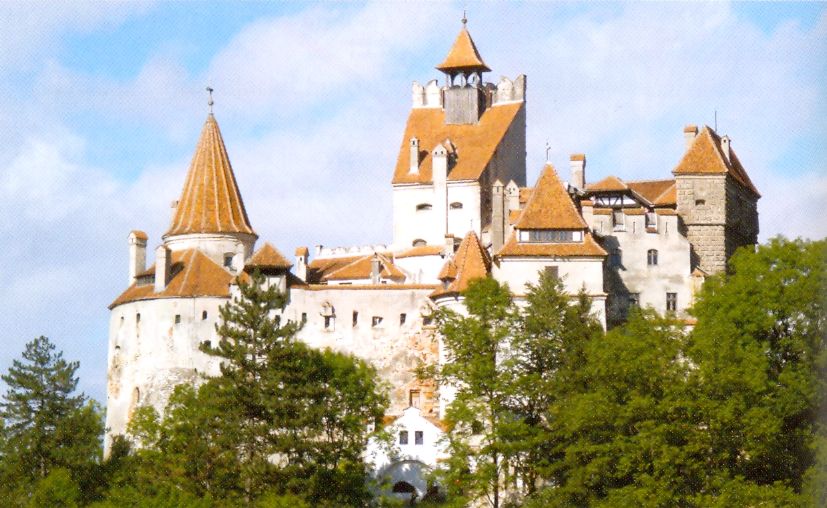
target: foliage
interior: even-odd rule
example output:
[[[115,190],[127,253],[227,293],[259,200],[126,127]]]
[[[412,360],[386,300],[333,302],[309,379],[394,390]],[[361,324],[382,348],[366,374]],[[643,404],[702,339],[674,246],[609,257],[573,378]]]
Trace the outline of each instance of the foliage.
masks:
[[[7,374],[1,377],[9,388],[0,403],[0,414],[4,423],[2,427],[2,460],[0,464],[0,497],[18,505],[25,504],[34,493],[40,496],[55,496],[55,504],[78,498],[79,483],[96,468],[101,451],[99,439],[103,429],[102,413],[98,405],[83,394],[74,394],[79,380],[75,377],[78,362],[67,362],[47,338],[40,336],[27,344],[21,360],[14,360]]]

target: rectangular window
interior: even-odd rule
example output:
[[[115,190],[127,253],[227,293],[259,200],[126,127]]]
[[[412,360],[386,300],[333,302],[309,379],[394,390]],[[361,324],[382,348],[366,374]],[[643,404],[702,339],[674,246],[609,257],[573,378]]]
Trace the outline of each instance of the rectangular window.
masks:
[[[373,316],[372,319],[372,325],[373,327],[377,327],[380,326],[383,320],[384,319],[380,316]]]
[[[399,319],[399,321],[400,325],[404,325],[406,321],[406,315],[405,313],[401,313]]]
[[[555,280],[559,279],[559,268],[556,266],[549,266],[544,268],[544,272],[546,276],[547,277],[551,279]]]
[[[647,229],[657,228],[656,227],[656,214],[653,212],[647,212],[645,216],[646,225]]]
[[[677,293],[671,292],[666,292],[666,310],[673,312],[677,310]]]
[[[232,268],[233,260],[233,255],[228,254],[224,256],[224,267],[228,268]]]
[[[307,314],[308,313],[304,312],[302,313],[301,314],[301,323],[303,324],[307,322]]]
[[[180,314],[176,314],[174,318],[175,325],[176,324],[180,324],[181,320],[181,318]]]
[[[623,211],[619,208],[612,209],[612,215],[613,231],[625,231],[625,220]]]
[[[545,229],[541,230],[528,230],[528,242],[549,243],[568,243],[580,239],[574,237],[576,236],[574,231],[559,230],[548,230]]]
[[[420,390],[409,390],[409,406],[411,407],[420,408]]]
[[[407,445],[408,443],[408,431],[403,430],[399,432],[399,444],[402,445]]]
[[[648,266],[654,266],[658,265],[658,251],[655,249],[649,249],[647,252],[647,262]]]
[[[352,326],[355,327],[357,326],[358,322],[358,315],[359,315],[357,311],[353,311],[352,314]]]
[[[423,431],[415,431],[415,445],[423,445],[424,443],[424,435]]]

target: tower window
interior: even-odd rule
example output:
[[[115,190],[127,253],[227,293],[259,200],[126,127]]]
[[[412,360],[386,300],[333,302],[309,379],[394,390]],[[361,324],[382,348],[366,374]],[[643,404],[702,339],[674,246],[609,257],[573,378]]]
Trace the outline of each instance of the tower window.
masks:
[[[401,312],[399,320],[400,326],[405,324],[406,320],[406,314]]]
[[[415,445],[423,445],[424,443],[424,432],[422,431],[415,431]]]
[[[407,445],[408,443],[408,431],[404,430],[403,430],[399,432],[399,444],[402,445]]]
[[[353,327],[357,326],[358,322],[358,317],[359,313],[357,311],[353,311],[352,314],[352,325]]]
[[[698,206],[704,206],[705,204],[705,199],[696,199],[695,201],[695,205]]]
[[[612,210],[612,215],[613,231],[621,231],[625,230],[625,223],[624,214],[621,208],[616,208]]]
[[[225,268],[232,268],[233,262],[233,255],[231,254],[225,254],[224,257],[224,262],[223,264]]]
[[[136,313],[136,324],[140,323],[141,319],[141,315],[140,313]]]
[[[412,246],[415,247],[424,246],[426,245],[426,241],[422,239],[416,239],[412,242]]]
[[[208,316],[208,314],[206,310],[205,310],[203,311],[202,312],[202,320],[206,320]]]
[[[658,265],[658,251],[655,249],[649,249],[647,252],[647,262],[648,266],[654,266]]]
[[[450,205],[450,209],[454,210],[461,209],[463,208],[463,204],[460,202],[452,202]]]
[[[666,310],[669,312],[673,312],[677,310],[677,293],[671,292],[666,292]]]
[[[180,314],[176,314],[174,318],[175,325],[176,324],[180,324],[181,322],[181,316]]]
[[[308,313],[304,312],[302,313],[301,314],[301,323],[303,324],[307,322],[307,314]]]
[[[330,331],[334,330],[335,325],[335,321],[333,316],[324,316],[324,329]]]
[[[416,206],[416,210],[419,211],[423,211],[430,210],[432,209],[432,205],[428,203],[421,203]]]
[[[373,316],[372,319],[372,325],[373,327],[377,327],[380,326],[383,320],[384,319],[380,316]]]

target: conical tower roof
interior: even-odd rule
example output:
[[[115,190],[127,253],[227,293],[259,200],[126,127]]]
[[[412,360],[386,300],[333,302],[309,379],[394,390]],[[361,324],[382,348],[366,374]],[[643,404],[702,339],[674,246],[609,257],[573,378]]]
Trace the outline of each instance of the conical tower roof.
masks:
[[[588,227],[578,212],[552,165],[546,164],[526,205],[515,226],[519,229],[546,229],[583,230]]]
[[[465,25],[465,20],[463,20],[463,25],[451,49],[443,62],[435,68],[443,72],[456,71],[464,71],[471,72],[475,71],[486,72],[491,71],[482,59]]]
[[[256,235],[247,216],[219,127],[212,113],[210,113],[203,127],[171,225],[165,236],[205,233],[238,233]]]
[[[486,250],[482,246],[476,234],[471,230],[465,237],[458,248],[452,259],[445,264],[438,277],[448,285],[438,289],[431,294],[432,297],[460,293],[468,288],[470,281],[479,278],[485,278],[491,271],[491,259]]]

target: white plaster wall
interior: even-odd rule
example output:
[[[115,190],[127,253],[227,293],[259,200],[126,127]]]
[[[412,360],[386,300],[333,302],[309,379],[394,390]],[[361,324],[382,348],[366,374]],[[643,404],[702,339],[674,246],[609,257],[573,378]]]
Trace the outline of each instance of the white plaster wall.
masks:
[[[377,370],[381,378],[390,384],[391,405],[388,414],[398,414],[408,406],[408,388],[416,379],[414,372],[420,361],[431,363],[436,359],[435,347],[431,345],[432,333],[429,329],[423,330],[422,309],[430,306],[429,296],[431,289],[379,289],[360,289],[355,285],[352,290],[338,285],[336,289],[309,289],[293,288],[284,316],[289,320],[301,322],[302,313],[306,313],[307,320],[297,337],[312,347],[322,349],[326,348],[352,354],[371,363]],[[334,312],[334,324],[326,330],[322,308],[325,303],[332,305]],[[380,316],[384,319],[379,326],[372,326],[372,316]],[[358,312],[357,325],[353,325],[352,315],[354,311]],[[400,316],[406,314],[405,324],[400,324]]]
[[[398,185],[393,187],[393,247],[398,250],[412,246],[414,240],[423,239],[430,245],[442,245],[445,241],[441,226],[446,219],[439,211],[437,196],[432,185]],[[453,182],[449,181],[447,185],[447,196],[448,232],[461,239],[472,228],[479,236],[481,225],[480,185],[476,182]],[[417,205],[427,203],[432,205],[432,210],[417,210]],[[450,204],[456,202],[462,203],[462,209],[450,209]]]
[[[245,261],[253,254],[256,237],[252,235],[242,234],[188,234],[168,237],[164,240],[164,244],[172,251],[177,251],[189,249],[198,249],[219,265],[223,266],[225,254],[235,254],[240,245],[243,252],[243,257]],[[244,267],[234,267],[238,270]]]
[[[160,412],[166,405],[169,396],[176,384],[197,382],[202,374],[219,375],[219,363],[217,359],[198,351],[199,344],[206,339],[216,343],[215,324],[219,317],[218,308],[226,302],[226,298],[199,298],[172,298],[137,301],[117,306],[111,311],[108,362],[108,379],[105,447],[107,451],[113,435],[124,433],[131,413],[137,405],[151,405]],[[175,323],[175,315],[181,315],[180,323]],[[207,319],[202,319],[203,311],[207,311]],[[140,395],[135,399],[136,387]]]
[[[469,182],[449,182],[448,187],[448,232],[458,238],[463,238],[468,232],[472,230],[479,236],[481,231],[481,219],[480,186],[478,182],[467,181]],[[450,209],[450,204],[455,202],[462,203],[462,209]]]
[[[431,256],[414,256],[394,259],[394,262],[400,269],[410,275],[410,280],[405,282],[419,284],[437,284],[440,282],[437,277],[447,259],[440,255],[433,255]]]

